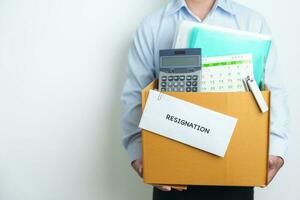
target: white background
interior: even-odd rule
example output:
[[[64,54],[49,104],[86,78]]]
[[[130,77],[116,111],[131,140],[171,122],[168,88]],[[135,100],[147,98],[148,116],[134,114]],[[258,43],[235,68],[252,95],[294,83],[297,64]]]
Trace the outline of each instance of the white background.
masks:
[[[121,146],[120,114],[121,110],[119,98],[126,67],[126,56],[134,31],[143,17],[166,2],[166,0],[137,0],[115,1],[93,0],[0,0],[0,200],[147,200],[151,200],[151,187],[144,185],[129,167],[126,153]],[[272,28],[278,47],[283,70],[283,76],[290,96],[289,100],[293,122],[291,127],[290,148],[285,167],[267,189],[256,189],[256,200],[295,200],[300,199],[299,184],[300,175],[299,146],[300,138],[296,120],[300,119],[299,104],[299,37],[300,33],[299,22],[299,1],[295,0],[284,1],[264,0],[243,0],[242,2],[263,13]]]

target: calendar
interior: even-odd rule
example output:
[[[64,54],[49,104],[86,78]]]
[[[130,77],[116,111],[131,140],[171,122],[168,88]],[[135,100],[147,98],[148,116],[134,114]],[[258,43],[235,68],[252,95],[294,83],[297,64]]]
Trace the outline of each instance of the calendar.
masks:
[[[203,58],[202,63],[202,69],[201,92],[234,92],[245,91],[243,80],[248,76],[253,79],[253,69],[252,54],[243,54],[241,55],[237,55],[214,57],[209,57]]]

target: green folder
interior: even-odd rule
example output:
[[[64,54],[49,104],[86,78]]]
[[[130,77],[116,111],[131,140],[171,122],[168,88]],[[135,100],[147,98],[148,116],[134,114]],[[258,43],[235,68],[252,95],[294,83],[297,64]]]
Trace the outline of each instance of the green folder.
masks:
[[[264,80],[265,66],[269,52],[271,44],[271,38],[270,36],[253,33],[231,29],[207,25],[198,25],[193,27],[190,31],[187,44],[189,48],[202,48],[202,56],[205,57],[223,56],[227,55],[244,54],[252,54],[253,58],[254,73],[254,77],[258,85],[262,88],[264,87]]]

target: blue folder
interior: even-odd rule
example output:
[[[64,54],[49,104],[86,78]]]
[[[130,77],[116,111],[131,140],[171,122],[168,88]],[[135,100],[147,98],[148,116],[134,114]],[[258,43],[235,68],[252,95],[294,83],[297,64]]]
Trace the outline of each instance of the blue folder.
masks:
[[[242,31],[230,31],[230,29],[224,29],[212,26],[206,25],[197,25],[192,28],[189,34],[187,44],[189,48],[202,48],[202,56],[205,57],[221,56],[239,54],[252,54],[253,58],[254,73],[254,77],[258,85],[262,88],[264,85],[264,80],[265,66],[268,56],[271,44],[271,40],[270,36],[249,33]]]

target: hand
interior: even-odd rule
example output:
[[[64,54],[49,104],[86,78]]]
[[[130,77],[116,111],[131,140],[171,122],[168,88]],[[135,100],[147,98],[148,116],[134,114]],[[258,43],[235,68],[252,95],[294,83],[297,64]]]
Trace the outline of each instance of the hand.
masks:
[[[142,163],[142,159],[138,159],[133,161],[132,162],[131,164],[134,169],[141,178],[143,177],[142,166],[143,166]]]
[[[143,173],[142,169],[143,169],[142,159],[136,159],[138,160],[134,160],[131,164],[134,169],[141,178],[143,177]],[[161,185],[152,185],[155,187],[163,191],[171,191],[172,187],[171,186]],[[176,190],[181,191],[183,190],[179,189],[175,188],[177,189]]]
[[[269,157],[269,161],[268,178],[268,184],[271,183],[271,182],[279,170],[283,165],[284,164],[284,160],[281,157],[277,156],[270,155]]]

